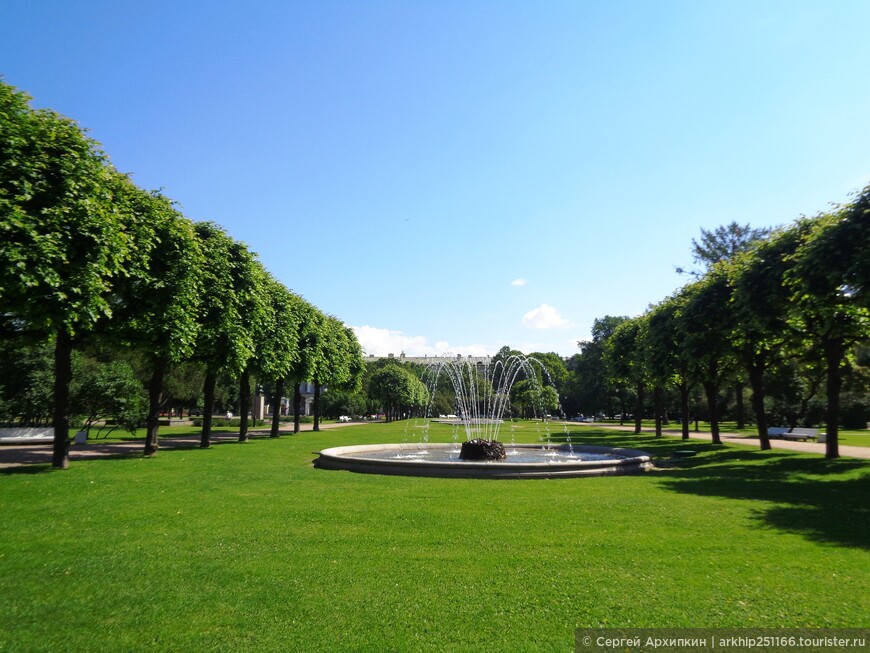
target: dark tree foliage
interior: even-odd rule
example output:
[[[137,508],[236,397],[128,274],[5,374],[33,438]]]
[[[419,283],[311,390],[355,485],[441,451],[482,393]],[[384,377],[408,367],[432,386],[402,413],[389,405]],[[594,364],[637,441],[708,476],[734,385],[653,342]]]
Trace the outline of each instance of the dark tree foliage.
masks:
[[[626,388],[633,392],[634,404],[633,409],[634,415],[635,433],[640,434],[644,407],[645,392],[649,377],[647,370],[642,358],[641,335],[645,329],[644,323],[645,317],[637,317],[624,321],[615,328],[605,347],[605,363],[610,385],[617,388]],[[624,405],[621,411],[624,420],[626,410]]]
[[[701,229],[701,236],[699,240],[692,239],[692,255],[695,263],[702,266],[705,271],[711,269],[715,264],[731,260],[739,254],[748,251],[757,243],[769,235],[770,230],[765,228],[754,228],[733,221],[727,225],[720,226],[713,230]],[[687,273],[693,276],[701,276],[703,272],[685,270],[681,268],[677,268],[678,273]]]
[[[724,266],[714,266],[708,274],[683,289],[681,304],[677,321],[678,343],[685,361],[690,381],[702,384],[706,395],[708,416],[713,444],[720,444],[718,398],[723,382],[738,363],[732,353],[731,335],[734,328],[732,312],[729,305],[732,290]]]
[[[11,426],[38,426],[50,424],[53,404],[52,399],[53,380],[52,367],[54,344],[49,341],[38,343],[29,343],[19,338],[2,338],[0,342],[0,424]]]
[[[792,259],[792,265],[786,272],[785,284],[792,290],[791,324],[803,333],[822,353],[825,361],[826,423],[826,455],[830,458],[838,457],[838,431],[840,420],[840,396],[850,354],[857,343],[867,339],[870,328],[870,312],[865,300],[866,280],[853,273],[868,255],[863,248],[870,243],[870,213],[860,199],[855,204],[835,212],[800,221],[797,228],[802,238]]]
[[[568,360],[567,368],[572,371],[575,377],[575,382],[567,400],[577,407],[578,412],[588,415],[594,415],[600,413],[613,414],[615,405],[619,405],[618,395],[608,380],[607,366],[604,357],[606,343],[618,326],[628,318],[624,316],[606,316],[594,320],[592,331],[592,341],[578,341],[581,353]]]

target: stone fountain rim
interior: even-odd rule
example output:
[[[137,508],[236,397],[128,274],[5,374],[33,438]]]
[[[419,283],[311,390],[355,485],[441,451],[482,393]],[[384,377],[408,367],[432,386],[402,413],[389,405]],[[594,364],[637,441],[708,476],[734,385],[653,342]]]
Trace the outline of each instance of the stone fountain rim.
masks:
[[[327,448],[319,452],[319,456],[314,462],[315,466],[325,469],[394,475],[463,478],[566,478],[582,476],[629,474],[644,471],[651,463],[651,455],[641,450],[588,445],[569,445],[520,444],[510,445],[511,449],[554,449],[562,451],[572,450],[583,452],[616,454],[619,459],[587,461],[519,463],[507,461],[454,461],[448,462],[370,458],[363,456],[348,457],[347,454],[358,454],[370,451],[436,449],[451,449],[457,447],[456,443],[386,443],[382,444],[354,445]]]

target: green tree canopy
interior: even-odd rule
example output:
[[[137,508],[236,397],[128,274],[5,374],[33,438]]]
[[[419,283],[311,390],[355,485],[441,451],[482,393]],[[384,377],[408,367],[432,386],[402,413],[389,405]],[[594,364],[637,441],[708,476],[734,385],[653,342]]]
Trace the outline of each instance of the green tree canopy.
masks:
[[[640,433],[644,406],[644,395],[649,376],[643,358],[643,351],[641,347],[641,335],[646,329],[644,324],[645,316],[627,319],[619,324],[607,340],[604,350],[604,361],[609,384],[613,386],[627,386],[633,388],[635,399],[634,415],[635,423],[635,433]]]
[[[732,288],[731,305],[733,312],[733,330],[731,338],[741,362],[747,371],[752,389],[752,402],[762,449],[769,449],[768,427],[764,401],[766,394],[766,376],[769,368],[776,366],[783,358],[795,333],[788,326],[790,292],[785,285],[786,272],[791,265],[790,261],[801,239],[798,228],[777,230],[751,250],[735,257],[728,265],[729,282]]]
[[[264,289],[266,293],[268,303],[255,345],[255,352],[253,364],[257,376],[273,383],[271,437],[278,437],[280,402],[284,392],[286,379],[290,376],[294,366],[300,358],[299,335],[303,313],[303,300],[289,290],[275,278],[269,275]]]
[[[113,179],[116,201],[123,205],[134,235],[137,265],[116,285],[114,317],[105,328],[146,355],[150,369],[148,388],[149,404],[146,421],[145,455],[155,455],[158,448],[159,413],[163,398],[164,378],[171,364],[180,362],[192,356],[200,326],[199,309],[205,261],[193,224],[177,211],[170,200],[158,192],[147,192],[135,186],[125,177],[117,175]]]
[[[203,292],[200,305],[200,327],[194,356],[205,365],[203,432],[201,446],[210,446],[211,415],[214,405],[214,391],[218,372],[224,371],[237,378],[246,367],[254,352],[254,334],[245,311],[252,303],[261,279],[254,257],[244,244],[234,241],[220,226],[207,222],[194,225],[205,259],[203,282]]]
[[[130,364],[123,360],[100,361],[81,354],[74,356],[73,373],[73,380],[71,384],[71,413],[81,418],[81,429],[89,433],[98,420],[110,420],[114,425],[132,433],[140,426],[147,413],[147,398],[140,382]],[[109,427],[107,434],[114,428]]]
[[[48,110],[31,110],[28,96],[0,81],[0,312],[23,330],[55,335],[54,446],[53,467],[68,467],[69,391],[73,337],[90,330],[101,317],[111,315],[111,300],[115,280],[128,271],[132,238],[126,227],[122,208],[113,201],[110,178],[113,173],[101,149],[71,120]]]
[[[790,324],[808,337],[823,353],[826,366],[826,393],[827,397],[826,428],[826,454],[830,459],[838,456],[838,430],[840,419],[840,393],[848,356],[857,343],[868,338],[870,331],[870,309],[862,304],[860,288],[849,284],[850,272],[865,253],[858,248],[870,240],[870,219],[855,220],[853,211],[847,209],[801,221],[796,229],[802,240],[789,258],[791,264],[784,274],[785,285],[792,291],[791,301]]]
[[[398,418],[404,413],[412,410],[425,408],[429,400],[429,394],[428,390],[421,380],[404,366],[398,363],[394,363],[383,367],[373,374],[370,380],[369,387],[370,394],[380,402],[386,414],[388,422]]]
[[[736,364],[733,352],[731,336],[734,329],[733,313],[730,306],[731,288],[725,267],[717,264],[703,277],[683,289],[676,325],[679,347],[691,379],[702,384],[706,393],[712,441],[720,445],[718,405],[718,394],[724,379]]]

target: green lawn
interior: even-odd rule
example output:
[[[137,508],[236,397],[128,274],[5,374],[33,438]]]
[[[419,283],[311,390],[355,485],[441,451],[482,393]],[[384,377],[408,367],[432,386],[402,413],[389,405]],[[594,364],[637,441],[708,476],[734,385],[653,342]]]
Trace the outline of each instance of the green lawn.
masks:
[[[492,481],[375,476],[313,469],[314,451],[338,444],[415,441],[425,432],[432,440],[451,440],[453,428],[405,422],[361,426],[162,453],[157,458],[75,461],[67,472],[51,472],[42,467],[0,475],[0,508],[5,520],[0,539],[0,651],[571,651],[575,628],[680,626],[870,627],[870,462],[844,458],[830,463],[819,456],[639,436],[594,429],[550,426],[551,438],[642,448],[654,454],[661,469],[637,476],[525,481]],[[503,434],[503,439],[538,440],[541,426],[524,424]],[[697,449],[695,457],[671,460],[674,449]]]

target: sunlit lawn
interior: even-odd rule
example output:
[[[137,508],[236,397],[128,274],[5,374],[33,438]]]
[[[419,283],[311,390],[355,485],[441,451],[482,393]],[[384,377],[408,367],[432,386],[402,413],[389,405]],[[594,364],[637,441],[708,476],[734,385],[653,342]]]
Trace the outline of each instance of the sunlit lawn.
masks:
[[[43,467],[0,475],[0,508],[5,520],[0,539],[0,651],[477,651],[572,650],[575,628],[679,626],[870,626],[870,462],[845,458],[831,463],[818,456],[632,435],[598,429],[520,424],[502,435],[530,442],[545,436],[646,449],[656,457],[659,469],[638,476],[524,481],[490,481],[376,476],[313,469],[314,451],[339,444],[453,439],[454,428],[407,421],[389,425],[375,424],[185,450],[165,451],[155,458],[75,461],[67,472],[51,472]],[[675,449],[696,449],[694,457],[672,459]]]

